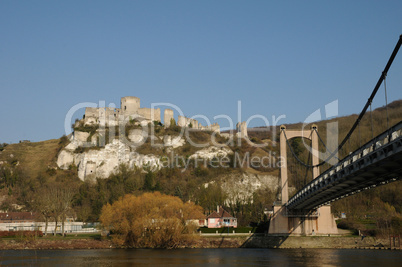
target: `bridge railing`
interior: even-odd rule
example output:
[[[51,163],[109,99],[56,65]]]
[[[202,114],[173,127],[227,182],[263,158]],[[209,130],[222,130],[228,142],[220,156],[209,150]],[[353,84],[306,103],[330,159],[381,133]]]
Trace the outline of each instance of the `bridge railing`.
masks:
[[[393,141],[402,136],[402,121],[397,124],[393,126],[389,129],[380,134],[362,146],[358,149],[352,152],[347,156],[331,168],[327,170],[320,175],[305,186],[288,201],[287,205],[293,202],[307,192],[313,187],[317,185],[329,177],[340,171],[348,166],[354,162],[364,157],[370,153],[383,146]]]

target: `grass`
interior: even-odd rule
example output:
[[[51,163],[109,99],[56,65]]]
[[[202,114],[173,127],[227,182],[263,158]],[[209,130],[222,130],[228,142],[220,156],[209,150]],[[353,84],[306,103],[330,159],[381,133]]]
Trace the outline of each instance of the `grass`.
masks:
[[[60,235],[53,236],[52,234],[49,234],[46,236],[41,237],[41,239],[52,240],[63,240],[82,239],[101,240],[101,234],[99,233],[81,233],[77,234],[68,234],[64,237]]]
[[[257,228],[255,227],[239,227],[237,228],[229,227],[229,233],[232,234],[234,230],[236,234],[243,233],[249,233],[250,230],[252,232],[250,233],[255,233]],[[200,232],[205,234],[209,233],[213,234],[216,233],[217,230],[218,232],[223,234],[228,233],[228,227],[223,227],[221,228],[200,228]]]
[[[10,144],[4,149],[0,155],[0,161],[7,161],[9,164],[13,161],[19,162],[19,165],[23,166],[26,172],[26,176],[35,177],[42,173],[47,171],[48,167],[56,167],[55,159],[59,150],[60,143],[60,139],[53,139],[45,141],[30,143],[24,143]]]

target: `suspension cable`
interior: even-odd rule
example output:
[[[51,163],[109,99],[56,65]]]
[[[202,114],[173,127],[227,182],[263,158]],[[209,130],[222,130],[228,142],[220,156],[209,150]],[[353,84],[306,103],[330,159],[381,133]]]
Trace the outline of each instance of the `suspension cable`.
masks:
[[[369,105],[372,101],[376,94],[384,78],[387,74],[389,69],[393,62],[393,61],[397,54],[402,43],[402,35],[400,35],[400,37],[388,61],[384,70],[370,96],[359,116],[347,135],[346,135],[344,139],[341,143],[338,148],[339,151],[340,149],[351,135],[359,123],[365,113],[366,112]]]
[[[389,127],[389,121],[388,110],[387,93],[386,82],[386,78],[387,74],[385,74],[384,77],[384,82],[385,98],[385,104],[386,112],[387,130]]]
[[[361,147],[361,133],[360,128],[360,124],[359,122],[358,129],[358,135],[359,147]]]
[[[364,107],[353,125],[343,140],[339,145],[337,149],[330,154],[325,160],[318,164],[314,165],[310,165],[306,164],[299,159],[295,154],[289,143],[285,132],[285,136],[288,147],[289,146],[292,153],[301,164],[307,167],[318,167],[322,165],[333,157],[334,157],[337,152],[341,150],[345,143],[347,142],[365,114],[368,108],[371,104],[382,82],[386,76],[402,44],[402,35],[400,35],[399,39],[386,65],[378,81]]]
[[[373,121],[372,110],[372,106],[370,102],[370,111],[371,125],[372,139],[374,138],[373,125]]]
[[[307,177],[309,169],[310,168],[306,168],[306,172],[304,177],[303,186],[304,187],[307,183]],[[307,162],[309,165],[312,160],[311,157],[311,153],[308,153],[309,155]]]
[[[334,153],[330,151],[323,140],[322,139],[318,132],[316,128],[314,128],[314,130],[317,134],[318,137],[320,141],[323,145],[326,150],[327,151],[331,154]],[[337,156],[333,156],[339,161],[340,160]],[[336,154],[335,152],[334,154]]]

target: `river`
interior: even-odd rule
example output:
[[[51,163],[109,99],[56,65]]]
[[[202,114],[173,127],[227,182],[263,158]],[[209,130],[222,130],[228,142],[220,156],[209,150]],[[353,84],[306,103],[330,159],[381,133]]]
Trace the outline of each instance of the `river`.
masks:
[[[33,265],[48,266],[166,266],[174,266],[178,265],[189,266],[209,266],[213,265],[226,266],[344,266],[385,266],[389,267],[394,266],[401,266],[402,255],[402,251],[376,250],[327,249],[185,249],[167,250],[145,249],[113,249],[109,250],[4,250],[0,251],[0,266],[29,266]]]

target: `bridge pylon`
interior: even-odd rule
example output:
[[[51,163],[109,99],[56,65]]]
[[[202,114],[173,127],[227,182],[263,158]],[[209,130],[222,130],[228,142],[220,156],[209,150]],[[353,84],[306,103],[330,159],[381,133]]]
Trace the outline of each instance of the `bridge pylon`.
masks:
[[[337,227],[329,205],[321,207],[315,210],[308,211],[294,210],[288,210],[285,204],[289,201],[288,186],[288,170],[287,165],[286,138],[289,140],[296,137],[301,137],[311,140],[312,148],[310,152],[312,153],[312,165],[318,165],[319,158],[317,126],[314,123],[311,127],[310,131],[298,130],[286,130],[286,126],[282,125],[280,128],[280,154],[282,162],[281,163],[281,203],[274,203],[273,214],[270,221],[269,234],[276,235],[313,235],[317,234],[319,235],[338,234]],[[319,166],[313,168],[313,179],[319,176]]]

